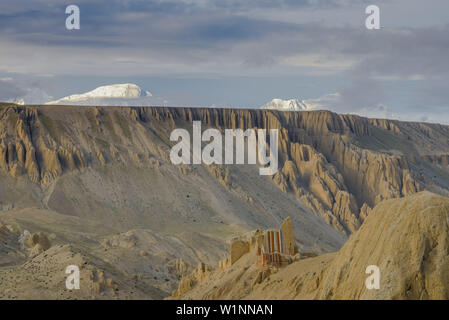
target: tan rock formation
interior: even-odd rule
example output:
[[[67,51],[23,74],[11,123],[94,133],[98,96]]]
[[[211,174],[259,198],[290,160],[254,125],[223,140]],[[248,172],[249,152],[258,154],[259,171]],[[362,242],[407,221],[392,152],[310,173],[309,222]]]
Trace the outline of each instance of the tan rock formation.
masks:
[[[250,249],[248,241],[240,240],[236,240],[231,242],[230,247],[230,265],[234,264],[240,257],[249,252]]]
[[[174,297],[178,297],[184,294],[189,291],[198,284],[200,284],[211,274],[212,268],[204,263],[200,263],[197,267],[190,275],[182,277],[177,290],[173,291],[172,296]]]
[[[51,244],[47,236],[41,232],[37,232],[37,233],[32,234],[30,238],[27,240],[27,244],[30,248],[34,248],[36,246],[40,246],[36,249],[44,251],[47,250],[51,247]]]
[[[295,241],[292,222],[290,217],[287,217],[284,221],[280,227],[280,231],[282,232],[283,236],[284,253],[287,255],[291,255],[291,256],[295,255]]]
[[[449,299],[449,256],[447,250],[449,246],[449,199],[426,192],[401,199],[385,201],[376,206],[358,232],[346,243],[330,266],[324,278],[317,296],[321,299]],[[380,290],[367,290],[364,284],[366,277],[365,270],[368,265],[377,265],[380,269]]]
[[[449,198],[444,197],[427,192],[422,192],[403,198],[383,201],[372,210],[359,230],[354,233],[339,252],[310,258],[303,257],[285,268],[262,270],[252,265],[254,257],[251,253],[242,256],[237,263],[226,270],[217,270],[201,285],[196,286],[178,298],[185,299],[449,299],[449,291]],[[367,277],[366,268],[372,265],[378,266],[380,273],[380,289],[368,289],[365,284]]]

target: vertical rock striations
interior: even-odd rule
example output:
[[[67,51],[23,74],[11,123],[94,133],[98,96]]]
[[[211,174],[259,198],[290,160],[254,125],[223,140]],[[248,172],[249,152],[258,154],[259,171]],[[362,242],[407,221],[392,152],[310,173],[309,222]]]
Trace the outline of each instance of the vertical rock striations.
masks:
[[[157,168],[162,165],[170,165],[169,154],[172,143],[169,139],[171,130],[179,127],[191,130],[191,121],[201,120],[203,129],[212,127],[220,130],[258,128],[279,130],[279,171],[270,178],[274,184],[286,193],[290,193],[337,230],[344,234],[349,234],[357,230],[372,208],[382,200],[405,196],[427,189],[442,193],[449,189],[445,178],[438,179],[440,174],[449,175],[449,127],[435,124],[408,123],[390,120],[368,119],[353,115],[341,115],[326,111],[288,112],[263,110],[148,107],[135,108],[125,107],[53,107],[3,106],[0,110],[0,170],[16,178],[26,177],[35,184],[46,186],[66,172],[118,164],[137,167],[146,166]],[[244,190],[231,178],[232,172],[228,167],[210,166],[208,171],[227,189],[244,194]],[[183,173],[191,172],[186,168],[182,168]]]

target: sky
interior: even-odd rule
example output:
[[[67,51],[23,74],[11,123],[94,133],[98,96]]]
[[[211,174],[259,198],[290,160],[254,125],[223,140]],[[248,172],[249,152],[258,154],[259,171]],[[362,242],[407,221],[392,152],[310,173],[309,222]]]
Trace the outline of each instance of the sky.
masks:
[[[17,101],[21,99],[30,104],[40,104],[69,95],[89,91],[99,86],[117,83],[134,83],[151,92],[155,100],[171,106],[208,106],[242,108],[258,108],[274,98],[304,100],[316,108],[382,118],[449,123],[449,1],[443,0],[137,0],[1,0],[0,5],[0,101]],[[380,30],[368,30],[365,26],[365,7],[376,4],[380,9]],[[80,9],[80,30],[66,30],[67,5],[77,5]]]

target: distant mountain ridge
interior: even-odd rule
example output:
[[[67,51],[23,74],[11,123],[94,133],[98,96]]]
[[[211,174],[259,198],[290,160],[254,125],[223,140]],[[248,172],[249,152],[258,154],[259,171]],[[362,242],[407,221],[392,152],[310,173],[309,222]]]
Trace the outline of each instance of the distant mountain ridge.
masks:
[[[87,101],[94,104],[96,99],[135,99],[141,97],[142,93],[141,89],[138,85],[129,83],[123,84],[116,84],[101,86],[91,91],[85,93],[79,94],[75,94],[53,101],[45,103],[49,105],[66,104],[74,104]],[[146,96],[151,96],[150,92],[146,91]]]
[[[303,111],[310,110],[313,108],[307,104],[304,100],[294,99],[285,100],[281,99],[275,98],[260,108],[263,109],[267,109],[285,111]]]

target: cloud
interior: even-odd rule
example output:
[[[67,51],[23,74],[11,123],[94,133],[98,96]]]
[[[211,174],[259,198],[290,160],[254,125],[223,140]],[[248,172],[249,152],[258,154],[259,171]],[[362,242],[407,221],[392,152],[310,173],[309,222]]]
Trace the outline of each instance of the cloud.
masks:
[[[20,87],[15,83],[13,81],[11,78],[2,78],[4,79],[0,79],[0,101],[8,101],[14,99],[16,99],[26,94],[26,90]]]
[[[314,110],[320,110],[324,109],[328,110],[332,110],[333,106],[341,101],[341,97],[340,93],[336,92],[335,93],[331,93],[325,94],[317,98],[308,99],[304,100],[309,109]]]
[[[449,53],[449,25],[436,27],[420,28],[407,27],[383,29],[375,32],[366,30],[363,25],[363,7],[368,1],[337,0],[331,1],[255,0],[241,1],[167,0],[130,1],[108,0],[93,1],[82,0],[78,1],[81,11],[81,30],[72,33],[65,29],[65,6],[57,1],[22,1],[21,7],[10,1],[0,3],[0,39],[6,48],[0,55],[7,64],[0,64],[0,70],[12,72],[23,71],[39,73],[45,67],[55,73],[92,75],[117,74],[183,74],[187,73],[234,75],[247,75],[252,72],[270,74],[274,68],[276,73],[286,75],[296,73],[334,73],[350,70],[359,76],[374,77],[425,77],[448,74],[449,66],[447,57]],[[356,25],[329,25],[313,19],[304,19],[286,22],[281,16],[275,19],[266,17],[272,11],[292,12],[301,11],[306,15],[313,12],[328,12],[342,15],[355,6],[359,12]],[[133,63],[126,65],[119,60],[124,56]],[[268,14],[253,14],[255,10]]]
[[[5,77],[0,79],[0,102],[23,102],[29,104],[40,104],[44,103],[52,98],[46,91],[44,88],[49,81],[41,77],[34,77],[19,75],[20,76],[11,76]]]
[[[337,112],[352,112],[363,109],[366,110],[374,109],[378,110],[382,110],[382,106],[387,98],[386,93],[381,83],[372,79],[360,78],[355,78],[349,83],[341,88],[338,92],[325,94],[317,98],[309,99],[305,100],[306,103],[310,105],[313,109],[328,109]]]

